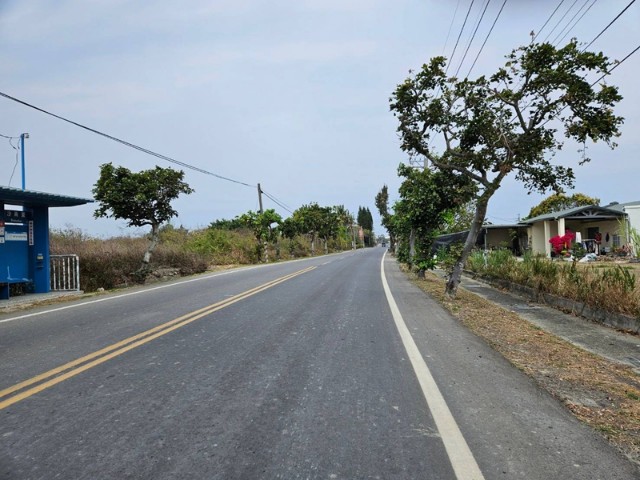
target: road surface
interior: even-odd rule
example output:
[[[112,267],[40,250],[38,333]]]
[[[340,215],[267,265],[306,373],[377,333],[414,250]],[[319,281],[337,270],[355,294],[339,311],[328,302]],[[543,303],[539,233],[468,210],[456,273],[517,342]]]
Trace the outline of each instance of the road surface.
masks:
[[[639,471],[592,431],[578,422],[557,402],[457,322],[404,278],[382,247],[354,252],[213,274],[0,316],[0,479],[330,479],[638,479]]]

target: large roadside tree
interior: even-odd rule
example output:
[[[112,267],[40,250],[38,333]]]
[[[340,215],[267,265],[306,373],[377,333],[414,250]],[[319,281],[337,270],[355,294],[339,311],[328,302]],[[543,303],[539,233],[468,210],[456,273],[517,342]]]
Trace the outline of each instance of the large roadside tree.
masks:
[[[339,223],[339,219],[333,208],[329,207],[320,207],[316,202],[311,204],[302,206],[293,212],[292,221],[297,227],[300,233],[309,235],[311,246],[311,254],[315,254],[316,239],[321,238],[324,243],[325,254],[329,248],[327,243],[330,238],[334,238],[338,233]]]
[[[375,198],[375,204],[381,217],[381,224],[387,231],[389,235],[390,247],[391,251],[395,251],[396,235],[393,219],[393,215],[389,209],[389,198],[387,185],[385,184],[378,193]]]
[[[451,214],[467,202],[474,192],[474,185],[467,177],[449,172],[440,172],[427,169],[417,169],[401,164],[398,169],[398,175],[405,178],[399,188],[400,200],[394,204],[393,227],[399,237],[399,241],[403,244],[400,253],[400,259],[416,266],[420,273],[433,266],[431,251],[434,238],[442,231]]]
[[[551,163],[549,157],[562,148],[565,139],[571,139],[583,145],[588,141],[602,141],[613,148],[623,119],[613,113],[613,106],[622,99],[616,87],[600,84],[595,88],[594,78],[606,75],[613,63],[602,54],[582,51],[575,40],[559,49],[547,43],[530,45],[513,50],[504,66],[488,78],[482,76],[474,80],[447,77],[444,57],[436,57],[397,87],[390,100],[390,108],[399,121],[401,148],[413,157],[425,158],[436,171],[461,173],[476,184],[475,215],[461,255],[446,286],[448,295],[455,295],[465,262],[475,243],[487,211],[489,201],[510,173],[529,191],[560,191],[563,186],[572,187],[574,176],[571,168]],[[581,163],[590,160],[583,155]]]
[[[268,251],[268,244],[276,242],[279,234],[278,228],[282,221],[282,217],[273,209],[268,209],[263,212],[257,212],[249,211],[238,218],[240,223],[251,229],[256,239],[256,249],[258,258],[265,263],[269,262]]]
[[[368,207],[359,207],[357,218],[357,224],[361,227],[364,232],[364,236],[365,246],[371,246],[371,240],[373,236],[373,218],[371,213]]]
[[[178,215],[177,211],[171,206],[171,202],[181,194],[189,194],[194,191],[183,180],[185,172],[157,166],[153,169],[137,172],[133,172],[124,167],[114,167],[111,162],[100,166],[100,176],[92,191],[100,206],[94,212],[94,218],[106,217],[126,220],[128,226],[138,227],[151,226],[151,231],[149,244],[144,254],[141,267],[139,273],[145,276],[148,271],[152,253],[159,241],[159,232],[161,225]]]

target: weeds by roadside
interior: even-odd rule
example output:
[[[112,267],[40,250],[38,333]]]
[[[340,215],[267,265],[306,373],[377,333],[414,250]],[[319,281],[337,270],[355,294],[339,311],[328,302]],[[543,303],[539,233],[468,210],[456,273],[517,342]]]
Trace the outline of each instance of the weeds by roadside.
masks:
[[[557,262],[538,256],[527,255],[519,262],[507,249],[487,252],[476,251],[471,255],[467,266],[473,272],[482,275],[507,280],[511,282],[533,288],[538,291],[549,293],[581,302],[593,308],[617,313],[640,317],[640,283],[636,279],[635,273],[627,267],[619,264],[611,265],[607,268],[599,268],[592,266],[584,266],[575,262]]]
[[[170,272],[175,275],[187,275],[204,272],[216,266],[252,264],[259,263],[261,258],[252,232],[242,229],[233,229],[207,228],[195,230],[173,227],[169,225],[162,228],[160,234],[160,242],[153,254],[151,261],[152,273]],[[147,280],[136,275],[148,243],[146,236],[129,237],[125,236],[103,239],[91,237],[78,229],[53,230],[50,235],[50,254],[77,254],[80,259],[80,288],[86,292],[93,292],[100,288],[109,289],[127,286]],[[268,257],[275,260],[305,257],[311,255],[310,241],[304,236],[297,236],[293,239],[280,238],[273,244],[268,245]],[[327,249],[334,251],[350,248],[350,244],[344,244],[336,240],[329,240]],[[157,278],[158,274],[149,276]]]

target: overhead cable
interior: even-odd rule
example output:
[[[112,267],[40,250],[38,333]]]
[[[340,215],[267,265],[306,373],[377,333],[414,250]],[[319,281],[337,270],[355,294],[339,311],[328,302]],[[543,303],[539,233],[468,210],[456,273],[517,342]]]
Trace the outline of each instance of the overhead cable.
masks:
[[[469,77],[487,42],[500,16],[508,0],[504,0],[502,5],[491,27],[484,40],[484,41],[477,54],[466,76],[467,78]]]
[[[279,206],[290,213],[293,214],[293,212],[288,206],[277,199],[273,196],[263,190],[261,192]]]
[[[476,26],[470,38],[462,58],[458,67],[456,71],[455,76],[457,77],[460,70],[465,60],[469,50],[476,35],[479,27],[482,22],[488,6],[491,0],[487,0],[481,14],[479,19],[476,24]]]
[[[636,0],[632,0],[607,26],[586,46],[583,50],[584,51],[590,47],[611,25],[617,21]]]
[[[471,2],[466,15],[461,29],[456,41],[452,54],[447,63],[447,66],[445,70],[445,75],[446,75],[455,55],[459,41],[464,30],[470,13],[475,0],[471,0]]]
[[[621,60],[615,64],[612,68],[603,74],[596,80],[590,84],[591,87],[595,86],[599,82],[607,76],[609,75],[617,68],[640,49],[640,44],[628,54]],[[553,120],[553,118],[549,118],[542,124],[543,126]],[[565,104],[565,106],[560,112],[564,111],[569,106]]]
[[[593,86],[604,78],[609,75],[618,67],[625,61],[639,50],[640,50],[640,45],[639,45],[621,60],[614,65],[609,71],[604,74],[591,84],[591,86]]]
[[[255,188],[255,185],[253,185],[216,174],[203,169],[172,158],[142,147],[92,128],[53,113],[2,92],[0,92],[0,96],[16,102],[76,126],[114,141],[142,152],[195,171],[227,181],[248,187]]]
[[[566,37],[575,27],[583,18],[597,2],[599,0],[592,0],[591,4],[589,6],[582,14],[564,34],[556,43],[555,38],[553,44],[556,46],[562,42]],[[584,8],[584,4],[582,8],[580,9]],[[581,12],[579,10],[577,13]],[[573,16],[575,17],[577,14]],[[586,1],[585,4],[586,6]]]
[[[457,13],[460,4],[460,0],[457,0],[456,6],[454,12],[449,28],[444,44],[443,49],[443,56],[446,50],[452,29]]]
[[[566,0],[561,0],[559,4],[558,5],[547,19],[540,29],[536,32],[532,38],[532,42],[534,42],[538,36],[544,29],[549,22],[564,2]]]
[[[544,40],[545,43],[563,21],[578,1],[579,0],[574,0],[574,1],[567,10],[564,14],[558,21],[553,28],[547,35]]]

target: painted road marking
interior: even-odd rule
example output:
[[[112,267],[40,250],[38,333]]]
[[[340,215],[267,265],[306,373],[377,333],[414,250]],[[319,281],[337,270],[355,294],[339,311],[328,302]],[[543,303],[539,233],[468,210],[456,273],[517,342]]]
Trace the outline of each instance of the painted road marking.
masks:
[[[5,408],[100,364],[162,336],[217,311],[293,278],[313,270],[318,267],[313,266],[276,279],[221,301],[197,310],[123,340],[36,376],[0,391],[0,399],[8,397],[0,402],[0,410]],[[32,385],[36,386],[24,390]]]
[[[485,480],[475,459],[441,393],[427,365],[409,331],[399,310],[386,279],[384,269],[385,251],[381,263],[381,276],[384,290],[392,315],[401,338],[417,377],[425,398],[443,442],[457,479],[462,480]]]
[[[163,289],[175,287],[186,283],[197,282],[220,276],[256,269],[267,265],[258,265],[260,266],[246,267],[235,270],[231,270],[179,281],[135,291],[110,296],[101,298],[93,299],[83,302],[38,312],[31,313],[0,320],[0,323],[4,323],[27,318],[43,315],[50,313],[76,308],[92,304],[110,301],[126,297],[139,295]]]

